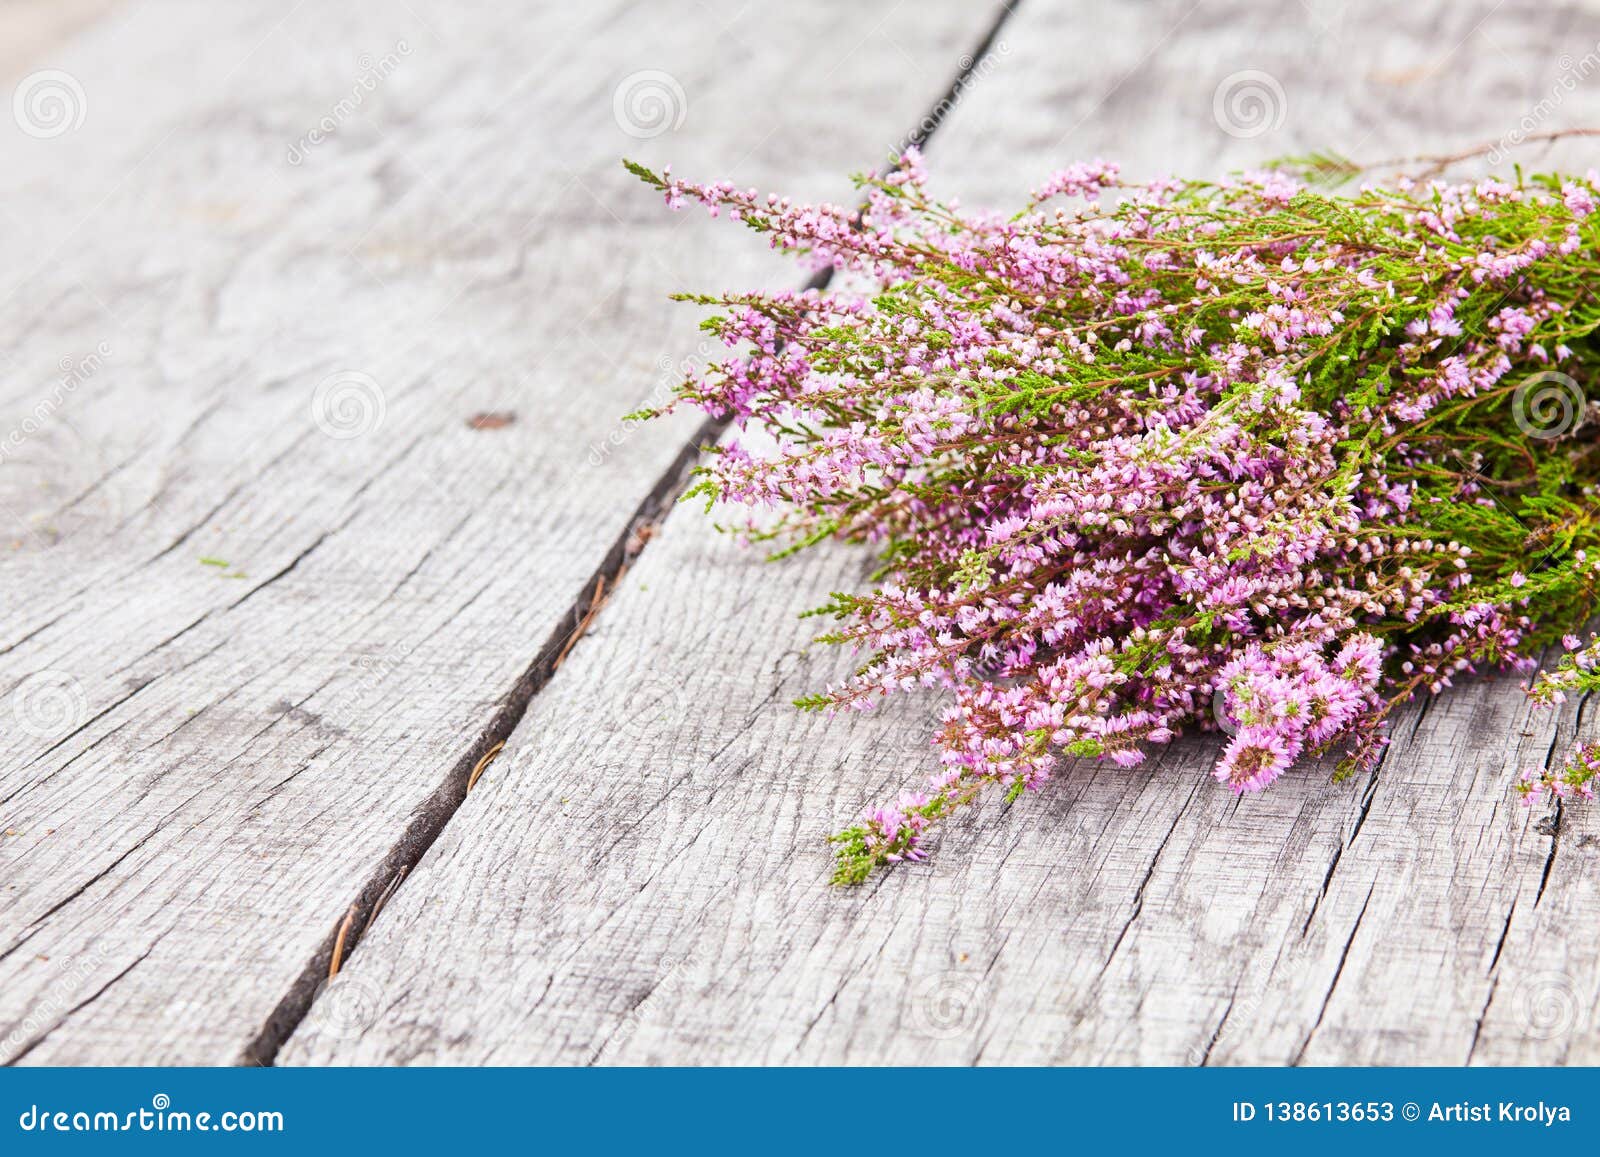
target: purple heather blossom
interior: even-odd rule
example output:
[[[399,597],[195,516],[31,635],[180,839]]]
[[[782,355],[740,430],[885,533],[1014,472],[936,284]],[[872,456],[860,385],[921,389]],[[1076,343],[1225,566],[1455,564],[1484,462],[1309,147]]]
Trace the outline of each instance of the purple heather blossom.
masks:
[[[1572,633],[1600,607],[1599,521],[1576,513],[1600,495],[1577,398],[1560,430],[1520,390],[1532,374],[1589,382],[1597,356],[1582,288],[1600,252],[1595,176],[1540,183],[1409,181],[1339,197],[1311,192],[1285,170],[1243,174],[1225,181],[1127,183],[1103,160],[1069,166],[1047,179],[1015,218],[933,201],[920,156],[910,151],[892,171],[863,179],[863,202],[817,205],[635,169],[675,207],[695,203],[736,216],[779,248],[839,274],[834,290],[703,297],[723,312],[708,324],[730,352],[683,383],[676,397],[736,426],[702,471],[700,493],[757,510],[752,536],[802,544],[830,537],[876,545],[885,560],[873,590],[834,596],[832,640],[862,654],[856,673],[804,703],[832,710],[867,710],[887,695],[932,687],[947,698],[935,739],[940,766],[925,794],[904,797],[841,834],[841,879],[857,879],[875,863],[921,859],[928,828],[990,783],[1013,793],[1040,789],[1070,756],[1100,757],[1129,770],[1188,729],[1230,731],[1213,774],[1234,792],[1256,792],[1323,752],[1342,752],[1344,774],[1372,768],[1387,745],[1386,721],[1398,705],[1476,671],[1532,668],[1541,647],[1559,641],[1569,654],[1532,686],[1538,701],[1600,687],[1600,646]],[[1600,745],[1585,746],[1562,769],[1527,772],[1514,785],[1524,798],[1591,796]]]

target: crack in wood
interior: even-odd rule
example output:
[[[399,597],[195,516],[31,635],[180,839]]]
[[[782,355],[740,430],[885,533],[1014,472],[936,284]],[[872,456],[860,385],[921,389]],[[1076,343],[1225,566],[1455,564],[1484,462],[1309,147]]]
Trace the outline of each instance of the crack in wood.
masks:
[[[1552,820],[1546,833],[1550,841],[1549,847],[1543,867],[1534,903],[1537,909],[1548,885],[1559,848],[1560,823],[1563,812],[1563,802],[1558,798],[1555,802],[1555,809]]]
[[[729,423],[713,419],[705,422],[653,487],[561,621],[571,625],[558,628],[503,701],[499,711],[418,812],[377,872],[368,878],[350,911],[355,915],[332,931],[240,1056],[241,1064],[271,1066],[283,1045],[307,1015],[336,950],[348,961],[383,906],[404,883],[410,872],[439,837],[466,798],[472,771],[496,745],[503,744],[525,715],[534,696],[543,688],[579,633],[586,629],[622,570],[649,541],[636,539],[635,527],[662,519],[699,459],[702,447],[715,441]],[[924,146],[941,125],[938,109],[952,107],[995,43],[1002,28],[1019,7],[1021,0],[1004,0],[980,40],[926,116],[914,123],[930,125],[926,132],[906,138]],[[234,606],[289,572],[339,526],[321,536],[282,570],[241,598]],[[834,271],[826,268],[807,281],[806,289],[825,289]]]
[[[1489,966],[1489,972],[1493,973],[1497,967],[1507,940],[1516,908],[1516,900],[1513,899],[1501,932],[1496,944]]]
[[[1132,912],[1115,939],[1105,961],[1098,972],[1097,979],[1105,975],[1129,931],[1142,913],[1145,890],[1153,876],[1162,854],[1199,790],[1201,784],[1197,782],[1190,795],[1179,809],[1160,844],[1156,849],[1132,900]]]
[[[1295,1066],[1301,1065],[1312,1040],[1321,1026],[1348,959],[1353,944],[1371,900],[1375,884],[1369,888],[1367,896],[1345,943],[1331,981],[1322,1001],[1317,1017],[1291,1062]]]
[[[71,904],[95,885],[107,877],[119,866],[167,827],[188,805],[202,793],[203,789],[191,795],[161,819],[153,828],[102,868],[37,917],[17,941],[0,953],[0,961],[4,961],[22,947],[48,922],[51,917]]]
[[[1472,1036],[1463,1066],[1470,1065],[1480,1040],[1483,1026],[1486,1021],[1489,1010],[1497,993],[1499,976],[1492,977],[1489,990],[1483,1006],[1475,1022]],[[1509,929],[1509,917],[1506,925]]]
[[[1235,1006],[1239,987],[1237,983],[1231,992],[1222,1016],[1208,1040],[1196,1067],[1206,1067],[1217,1043],[1219,1042]]]
[[[154,952],[154,943],[129,964],[83,1000],[74,1005],[53,1024],[5,1060],[7,1066],[16,1066],[58,1029],[78,1013],[91,1005],[130,973]]]
[[[411,823],[374,874],[368,877],[350,911],[356,913],[342,942],[342,956],[347,959],[355,951],[383,903],[387,902],[443,831],[466,797],[472,772],[493,747],[503,744],[527,711],[532,700],[553,673],[556,660],[589,611],[592,594],[600,581],[615,576],[625,564],[629,530],[625,530],[614,542],[597,571],[582,584],[579,595],[516,684],[505,694],[495,715],[414,816]],[[306,1016],[342,937],[335,927],[240,1056],[242,1065],[271,1065],[283,1043]],[[660,516],[670,505],[698,459],[699,437],[683,448],[672,465],[637,508],[627,527]]]

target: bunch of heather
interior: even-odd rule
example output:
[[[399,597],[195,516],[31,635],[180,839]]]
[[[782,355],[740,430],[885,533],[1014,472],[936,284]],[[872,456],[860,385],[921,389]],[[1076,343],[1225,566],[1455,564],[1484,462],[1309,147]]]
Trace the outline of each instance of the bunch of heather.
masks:
[[[733,423],[693,492],[757,509],[748,532],[792,549],[832,538],[873,545],[882,557],[873,590],[833,595],[831,640],[863,657],[852,677],[800,702],[809,709],[867,709],[891,692],[937,687],[949,698],[935,741],[942,768],[927,785],[837,835],[839,882],[862,881],[877,864],[922,858],[929,827],[991,785],[1014,796],[1040,788],[1065,757],[1096,757],[1130,769],[1188,728],[1228,733],[1213,774],[1237,793],[1263,789],[1302,759],[1339,751],[1337,778],[1373,768],[1386,746],[1385,720],[1414,694],[1439,692],[1465,671],[1535,668],[1542,649],[1564,645],[1570,657],[1531,687],[1541,702],[1600,687],[1600,646],[1574,637],[1600,603],[1600,414],[1596,414],[1600,265],[1599,175],[1458,184],[1404,179],[1335,196],[1282,169],[1221,181],[1124,182],[1112,163],[1078,164],[1048,179],[1014,217],[971,211],[933,199],[914,151],[885,173],[860,177],[861,206],[813,205],[630,167],[676,207],[694,202],[730,216],[835,276],[832,290],[697,296],[728,353],[682,383],[675,398]],[[1586,745],[1565,766],[1528,772],[1514,785],[1526,798],[1592,795],[1600,745]]]

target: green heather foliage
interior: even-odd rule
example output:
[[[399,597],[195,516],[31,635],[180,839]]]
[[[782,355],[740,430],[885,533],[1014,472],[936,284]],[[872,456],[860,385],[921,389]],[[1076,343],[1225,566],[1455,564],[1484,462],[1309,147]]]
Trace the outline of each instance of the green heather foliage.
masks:
[[[854,675],[799,702],[806,709],[866,709],[891,692],[934,687],[948,697],[931,782],[837,834],[838,882],[860,882],[879,864],[924,858],[930,827],[992,784],[1012,797],[1040,788],[1068,757],[1107,759],[1129,770],[1187,728],[1227,733],[1214,776],[1235,792],[1257,791],[1311,756],[1339,752],[1337,778],[1370,770],[1381,759],[1393,710],[1415,695],[1441,692],[1461,672],[1534,668],[1546,647],[1567,652],[1530,690],[1544,704],[1600,686],[1596,644],[1576,637],[1600,603],[1600,518],[1597,514],[1600,235],[1595,174],[1454,183],[1403,179],[1337,194],[1320,184],[1352,175],[1349,162],[1323,156],[1225,181],[1124,182],[1110,163],[1080,163],[1052,176],[1013,217],[970,211],[933,199],[914,151],[886,173],[861,177],[861,205],[812,205],[629,167],[676,207],[694,201],[837,273],[830,290],[691,296],[718,312],[704,324],[727,351],[681,383],[675,398],[736,424],[702,471],[694,495],[757,509],[747,532],[784,554],[831,538],[870,545],[882,559],[870,590],[838,593],[818,613],[836,621],[824,638],[861,654]],[[1513,785],[1525,800],[1592,796],[1600,745],[1583,745],[1559,765],[1529,769]]]

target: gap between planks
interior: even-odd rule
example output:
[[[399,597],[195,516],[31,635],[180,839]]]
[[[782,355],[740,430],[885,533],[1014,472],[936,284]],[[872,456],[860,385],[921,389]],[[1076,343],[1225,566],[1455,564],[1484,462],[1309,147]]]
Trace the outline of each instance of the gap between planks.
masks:
[[[655,484],[552,633],[491,720],[419,810],[378,870],[363,884],[358,895],[242,1053],[240,1064],[271,1067],[284,1044],[309,1013],[324,984],[335,976],[413,869],[447,827],[482,773],[529,710],[530,705],[605,606],[607,590],[614,590],[624,571],[648,545],[651,529],[669,510],[700,459],[702,447],[714,442],[727,427],[728,419],[707,420]],[[992,21],[945,88],[904,137],[919,149],[928,146],[1004,27],[1020,6],[1022,0],[1002,0]],[[833,269],[824,269],[809,279],[804,288],[822,290],[831,282]]]
[[[709,422],[688,442],[636,510],[628,524],[517,682],[500,708],[421,807],[377,871],[363,885],[355,901],[270,1014],[263,1028],[242,1052],[242,1065],[271,1065],[279,1049],[306,1016],[321,987],[353,951],[382,908],[403,883],[410,870],[432,846],[466,798],[476,776],[524,717],[534,696],[542,689],[600,608],[605,588],[612,585],[649,539],[639,528],[655,524],[667,511],[699,458],[699,449],[709,432]]]

